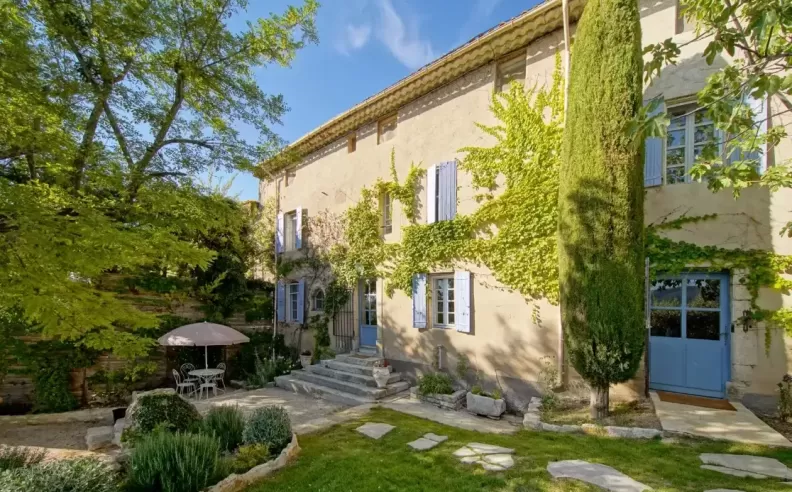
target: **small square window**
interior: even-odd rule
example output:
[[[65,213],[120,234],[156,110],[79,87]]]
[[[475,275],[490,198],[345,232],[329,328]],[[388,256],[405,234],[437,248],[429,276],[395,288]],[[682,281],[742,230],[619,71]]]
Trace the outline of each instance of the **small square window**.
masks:
[[[435,276],[432,283],[433,289],[434,326],[440,328],[447,328],[455,326],[455,288],[453,276],[444,276]]]
[[[351,153],[356,151],[356,133],[355,135],[354,133],[347,136],[347,147],[348,153]]]
[[[285,186],[288,187],[295,183],[294,182],[296,177],[296,171],[292,170],[287,170],[285,176]]]
[[[384,118],[378,122],[378,145],[393,139],[396,135],[397,121],[397,115],[391,115],[391,116]]]
[[[325,296],[324,292],[321,288],[316,290],[315,289],[312,299],[312,311],[324,311],[324,302]]]
[[[526,58],[524,53],[520,53],[519,55],[502,61],[497,64],[497,68],[496,87],[499,92],[507,92],[512,81],[517,81],[524,86],[526,75]]]
[[[382,193],[381,199],[382,217],[382,224],[383,234],[388,234],[392,233],[392,201],[390,193]]]
[[[685,17],[685,7],[680,4],[680,0],[676,0],[676,28],[675,33],[679,34],[684,32],[693,31],[695,27],[694,21],[690,19]]]

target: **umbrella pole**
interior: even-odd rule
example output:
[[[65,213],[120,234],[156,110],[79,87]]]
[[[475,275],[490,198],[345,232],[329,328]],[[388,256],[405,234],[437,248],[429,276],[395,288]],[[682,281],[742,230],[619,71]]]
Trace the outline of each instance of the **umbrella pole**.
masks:
[[[205,346],[205,368],[208,369],[208,346]]]

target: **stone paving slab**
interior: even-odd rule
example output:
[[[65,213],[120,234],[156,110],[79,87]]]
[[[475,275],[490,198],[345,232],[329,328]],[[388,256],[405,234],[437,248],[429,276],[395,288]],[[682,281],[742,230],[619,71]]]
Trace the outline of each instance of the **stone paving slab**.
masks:
[[[700,468],[725,474],[742,478],[766,479],[769,478],[768,476],[754,473],[751,472],[713,465],[702,465]]]
[[[569,478],[583,481],[613,492],[641,492],[647,490],[652,490],[652,488],[635,480],[613,468],[604,465],[591,463],[581,460],[565,460],[567,461],[550,462],[547,466],[547,471],[555,478]]]
[[[380,423],[367,423],[356,429],[359,432],[371,438],[375,439],[379,439],[395,428],[396,427],[388,424]]]
[[[792,471],[785,465],[776,459],[749,455],[727,454],[704,453],[700,455],[701,461],[706,465],[713,465],[756,474],[784,479],[792,479]]]
[[[431,449],[440,444],[436,441],[428,439],[422,437],[412,442],[408,443],[409,446],[418,451],[422,451]]]
[[[379,405],[382,407],[457,428],[485,433],[506,434],[512,434],[520,430],[520,425],[515,425],[509,419],[494,420],[484,417],[475,416],[465,412],[442,409],[427,403],[407,398],[401,398]]]
[[[506,448],[487,444],[477,443],[470,443],[466,446],[478,454],[486,455],[491,454],[509,454],[514,453],[514,449]]]
[[[443,436],[437,435],[433,433],[428,433],[423,436],[423,437],[430,440],[434,441],[438,443],[442,443],[448,439],[448,436]]]
[[[662,401],[654,391],[650,393],[656,414],[664,431],[674,432],[689,435],[699,436],[707,438],[782,447],[792,447],[792,443],[761,420],[741,403],[736,401],[729,401],[736,411],[720,410],[673,403]]]
[[[484,461],[488,463],[500,466],[506,468],[510,468],[514,465],[514,461],[512,455],[508,454],[497,454],[491,455],[484,456]]]

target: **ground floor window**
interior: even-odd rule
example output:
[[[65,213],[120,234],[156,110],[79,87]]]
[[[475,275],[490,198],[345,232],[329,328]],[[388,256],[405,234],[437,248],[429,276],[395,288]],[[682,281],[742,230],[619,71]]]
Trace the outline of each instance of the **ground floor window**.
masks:
[[[287,285],[288,292],[287,297],[289,309],[289,317],[288,321],[293,322],[297,322],[299,315],[299,305],[298,301],[299,283],[291,283]]]
[[[453,327],[455,324],[455,288],[453,276],[435,276],[433,280],[434,320],[434,327],[444,328]]]

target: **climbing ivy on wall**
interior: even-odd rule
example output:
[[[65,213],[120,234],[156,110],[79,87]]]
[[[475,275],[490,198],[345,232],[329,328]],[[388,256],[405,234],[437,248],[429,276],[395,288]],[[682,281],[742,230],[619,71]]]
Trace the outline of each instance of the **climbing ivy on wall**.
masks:
[[[395,165],[395,148],[392,148],[390,160],[390,167],[391,181],[386,181],[379,179],[376,181],[374,187],[379,197],[385,194],[389,194],[393,200],[397,200],[402,204],[403,212],[411,223],[415,223],[417,216],[417,186],[420,180],[425,173],[424,169],[412,163],[403,184],[399,183]]]

